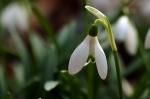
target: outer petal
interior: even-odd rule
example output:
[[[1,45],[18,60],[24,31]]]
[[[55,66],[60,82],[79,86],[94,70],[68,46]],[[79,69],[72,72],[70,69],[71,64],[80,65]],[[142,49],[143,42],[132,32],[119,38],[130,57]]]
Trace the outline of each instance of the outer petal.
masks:
[[[132,24],[129,22],[128,32],[127,32],[125,40],[125,46],[129,54],[130,53],[131,55],[135,55],[137,51],[138,43],[137,31],[133,24]]]
[[[100,76],[103,80],[106,79],[108,69],[106,57],[104,52],[98,41],[97,37],[96,39],[95,48],[95,58],[98,71],[98,72]]]
[[[2,24],[4,27],[9,29],[10,31],[15,28],[18,28],[23,31],[27,29],[28,27],[28,14],[26,9],[21,5],[17,3],[12,3],[6,7],[2,13],[1,20]]]
[[[87,60],[89,53],[89,42],[91,37],[89,36],[87,36],[81,44],[76,48],[71,56],[69,63],[69,73],[71,74],[75,74],[79,72],[84,66]]]
[[[114,30],[116,40],[120,41],[120,42],[125,40],[125,35],[127,35],[128,25],[128,17],[127,16],[123,16],[119,18],[119,19],[113,27],[113,32]]]
[[[150,28],[146,36],[145,43],[145,48],[150,48]]]

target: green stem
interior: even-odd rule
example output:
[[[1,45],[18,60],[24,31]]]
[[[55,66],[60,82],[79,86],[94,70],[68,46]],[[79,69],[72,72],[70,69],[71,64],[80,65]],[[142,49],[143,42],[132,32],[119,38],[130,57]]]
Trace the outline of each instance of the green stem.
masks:
[[[122,79],[120,70],[119,61],[118,51],[116,45],[112,30],[111,25],[108,19],[107,18],[106,16],[106,20],[107,26],[104,27],[106,27],[109,38],[111,45],[114,57],[116,69],[118,82],[119,94],[119,99],[123,99],[122,83]]]
[[[118,52],[117,48],[114,37],[113,32],[111,26],[111,25],[107,17],[106,17],[105,21],[106,19],[106,23],[105,27],[107,31],[110,43],[113,51],[114,51]]]
[[[117,51],[113,51],[114,58],[116,67],[117,77],[118,81],[119,95],[119,99],[123,99],[123,95],[122,86],[122,81],[120,69],[119,62],[118,52]]]
[[[117,51],[117,49],[115,41],[111,27],[109,20],[108,20],[106,16],[105,19],[106,20],[96,19],[94,22],[95,25],[99,23],[103,25],[105,28],[108,34],[108,38],[112,49],[113,51]]]
[[[94,23],[94,24],[101,23],[105,28],[108,34],[109,42],[110,42],[114,57],[116,69],[118,82],[119,94],[119,99],[123,99],[122,83],[121,73],[120,70],[119,61],[118,52],[114,37],[112,30],[111,25],[108,19],[107,18],[106,16],[104,20],[96,19]]]
[[[93,75],[94,71],[93,73],[94,69],[92,64],[91,62],[88,66],[88,99],[94,99],[94,94],[93,96],[94,92],[93,94],[94,89],[93,91],[93,84],[94,86],[93,81]]]

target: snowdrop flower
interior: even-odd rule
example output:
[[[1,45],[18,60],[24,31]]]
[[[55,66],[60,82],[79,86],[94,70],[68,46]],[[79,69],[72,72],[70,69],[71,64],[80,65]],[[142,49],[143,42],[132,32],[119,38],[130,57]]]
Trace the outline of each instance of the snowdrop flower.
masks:
[[[134,89],[133,91],[133,86],[125,79],[124,78],[122,82],[123,90],[123,91],[126,96],[130,96],[133,95]]]
[[[145,44],[145,48],[150,48],[150,30],[149,28],[147,35],[146,34]]]
[[[107,62],[105,54],[100,44],[99,43],[97,36],[98,31],[96,26],[94,25],[93,24],[89,32],[89,33],[80,45],[76,48],[71,56],[69,63],[69,73],[73,75],[74,74],[78,73],[84,66],[87,62],[89,57],[90,59],[91,57],[95,59],[96,64],[97,68],[99,74],[102,79],[105,79],[107,75]]]
[[[120,17],[118,21],[116,23],[113,28],[115,35],[116,40],[120,41],[125,43],[125,46],[126,48],[129,53],[130,54],[132,55],[136,54],[138,45],[137,31],[134,25],[132,24],[127,16],[124,16]]]
[[[28,27],[28,15],[27,11],[23,6],[18,3],[13,3],[9,5],[3,10],[3,11],[1,15],[1,21],[2,25],[10,31],[13,29],[16,29],[17,28],[23,31],[27,29]]]

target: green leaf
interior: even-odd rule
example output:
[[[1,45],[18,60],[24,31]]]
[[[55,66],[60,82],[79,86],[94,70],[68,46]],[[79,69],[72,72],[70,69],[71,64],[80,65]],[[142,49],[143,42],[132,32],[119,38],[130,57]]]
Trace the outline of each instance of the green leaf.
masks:
[[[29,54],[25,45],[23,41],[23,40],[18,33],[14,30],[14,31],[11,32],[11,35],[14,41],[15,41],[16,46],[17,50],[16,48],[18,55],[19,55],[22,62],[24,66],[24,70],[25,76],[26,79],[30,78],[31,74],[30,76],[31,73],[30,71],[31,69],[30,65],[31,65],[30,61],[31,63],[30,59]]]
[[[6,80],[5,76],[6,78],[4,68],[1,64],[0,67],[0,90],[3,96],[5,94],[7,90],[7,85]]]
[[[58,62],[59,61],[58,58],[58,54],[55,46],[51,44],[50,47],[47,48],[46,55],[48,56],[45,57],[45,61],[43,63],[43,68],[40,69],[43,69],[43,75],[44,81],[46,81],[52,79],[54,74],[57,70]]]
[[[63,27],[60,31],[57,36],[58,43],[62,46],[63,46],[67,43],[71,43],[69,41],[75,36],[73,35],[76,27],[76,22],[72,21],[74,22],[72,22],[69,24]]]
[[[52,44],[53,43],[57,48],[58,51],[59,49],[59,44],[56,39],[54,35],[54,32],[52,28],[47,19],[43,16],[38,8],[34,5],[32,5],[32,10],[39,22],[45,31],[47,34],[48,32],[48,36],[49,42],[50,40]]]
[[[52,38],[54,34],[54,32],[51,27],[50,24],[49,24],[47,19],[42,15],[40,11],[36,6],[37,5],[32,5],[32,10],[35,15],[35,17],[36,17],[43,28],[48,34],[50,38],[51,37]]]
[[[34,58],[38,65],[42,65],[42,63],[44,60],[46,53],[46,45],[42,38],[40,37],[35,33],[31,33],[30,36],[30,38],[31,46]]]
[[[5,99],[13,99],[13,97],[11,93],[9,91],[6,95]]]

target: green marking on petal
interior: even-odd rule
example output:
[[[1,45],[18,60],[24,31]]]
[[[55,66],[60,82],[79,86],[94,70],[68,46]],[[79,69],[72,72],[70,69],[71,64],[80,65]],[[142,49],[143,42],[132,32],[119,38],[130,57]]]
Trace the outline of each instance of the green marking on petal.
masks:
[[[93,63],[95,63],[95,58],[91,55],[90,54],[87,60],[88,63],[89,61]]]

